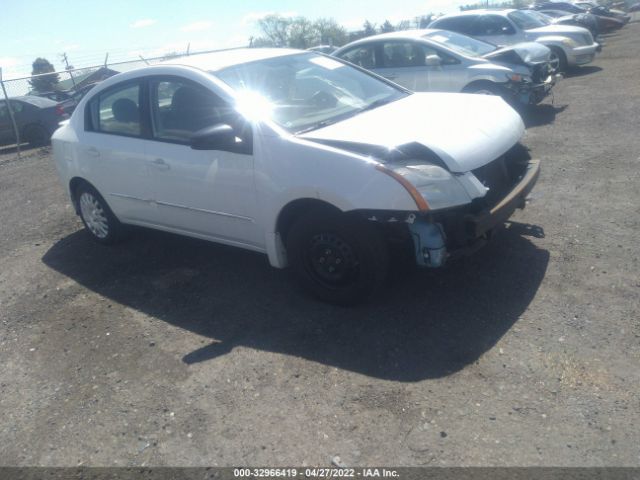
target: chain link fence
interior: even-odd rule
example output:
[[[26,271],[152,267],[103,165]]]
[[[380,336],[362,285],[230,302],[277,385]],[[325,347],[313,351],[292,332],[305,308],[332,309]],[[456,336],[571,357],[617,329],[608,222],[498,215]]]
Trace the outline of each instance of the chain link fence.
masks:
[[[53,103],[39,100],[41,98],[46,98],[57,103],[56,109],[61,121],[68,118],[68,112],[72,110],[86,92],[94,85],[114,75],[136,69],[148,65],[156,64],[166,60],[187,56],[190,54],[176,54],[174,55],[112,63],[48,73],[19,78],[3,79],[0,71],[0,153],[15,153],[19,157],[24,144],[35,145],[45,143],[53,132],[47,132],[47,138],[42,138],[42,129],[38,130],[39,136],[35,136],[37,122],[37,114],[27,114],[29,109],[25,104],[38,105],[53,105]],[[189,55],[215,52],[221,50],[207,50],[209,51],[194,52]]]

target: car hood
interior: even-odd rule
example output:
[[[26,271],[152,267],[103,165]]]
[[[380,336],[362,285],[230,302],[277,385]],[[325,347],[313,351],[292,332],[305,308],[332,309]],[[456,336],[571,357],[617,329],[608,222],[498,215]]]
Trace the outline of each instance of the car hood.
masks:
[[[379,153],[410,145],[417,145],[432,153],[452,172],[466,172],[484,165],[497,158],[517,143],[524,133],[524,126],[520,115],[498,96],[430,92],[412,94],[402,99],[320,129],[302,134],[301,138],[372,156],[383,161]],[[408,151],[421,150],[412,148]]]
[[[533,65],[548,62],[550,57],[551,52],[549,48],[537,42],[524,42],[510,46],[504,47],[484,55],[483,58],[493,61],[500,62],[518,63],[522,63],[526,65]],[[519,59],[519,62],[513,61]]]

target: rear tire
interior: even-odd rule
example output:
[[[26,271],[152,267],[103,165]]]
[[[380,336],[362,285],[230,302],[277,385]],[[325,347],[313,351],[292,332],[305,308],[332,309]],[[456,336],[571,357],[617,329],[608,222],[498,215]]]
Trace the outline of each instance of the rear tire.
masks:
[[[45,145],[49,144],[51,135],[46,129],[46,128],[40,125],[33,125],[28,127],[25,131],[25,139],[29,144],[30,146],[35,147],[45,146]]]
[[[383,283],[388,272],[389,258],[387,246],[381,233],[365,220],[354,216],[321,210],[306,214],[294,223],[287,237],[287,253],[291,273],[307,292],[324,302],[344,306],[353,305],[368,299]]]
[[[94,240],[102,244],[109,245],[116,243],[122,238],[123,226],[115,216],[103,198],[96,189],[84,182],[75,189],[75,199],[81,219],[86,229]]]

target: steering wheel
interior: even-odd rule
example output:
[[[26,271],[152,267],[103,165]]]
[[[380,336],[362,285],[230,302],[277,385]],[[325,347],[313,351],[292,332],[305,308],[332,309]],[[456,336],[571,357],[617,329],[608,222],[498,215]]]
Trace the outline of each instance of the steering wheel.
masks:
[[[338,99],[333,95],[325,91],[321,90],[316,92],[311,96],[311,100],[314,105],[321,108],[329,108],[334,107],[337,103]]]

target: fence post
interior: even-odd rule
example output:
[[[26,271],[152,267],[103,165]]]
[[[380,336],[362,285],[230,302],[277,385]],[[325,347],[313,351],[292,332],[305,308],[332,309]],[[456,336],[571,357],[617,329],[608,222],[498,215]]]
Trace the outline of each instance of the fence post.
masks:
[[[7,107],[13,126],[16,139],[17,157],[20,158],[20,138],[19,131],[16,124],[11,103],[7,94],[3,79],[2,78],[2,69],[0,66],[0,83],[4,96]]]

